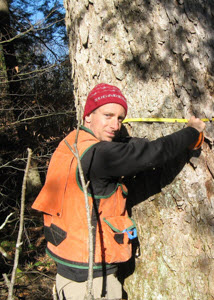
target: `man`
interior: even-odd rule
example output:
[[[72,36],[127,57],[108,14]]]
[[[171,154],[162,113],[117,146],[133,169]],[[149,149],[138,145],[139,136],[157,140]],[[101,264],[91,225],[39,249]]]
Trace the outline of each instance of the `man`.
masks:
[[[88,193],[93,228],[94,244],[93,286],[95,298],[122,299],[122,287],[115,275],[119,263],[129,260],[131,256],[131,240],[136,237],[136,231],[134,221],[128,217],[126,206],[126,199],[127,191],[120,177],[135,176],[141,172],[157,167],[174,158],[180,153],[196,142],[205,125],[201,120],[192,117],[185,128],[171,135],[150,142],[144,139],[129,139],[125,142],[117,142],[113,141],[120,129],[127,112],[127,103],[125,98],[117,87],[105,84],[99,84],[88,95],[83,116],[84,124],[79,132],[77,145],[86,182],[89,182]],[[56,282],[59,299],[84,299],[88,274],[88,231],[84,195],[80,180],[77,160],[70,150],[68,145],[73,148],[76,137],[76,129],[61,142],[52,157],[44,186],[33,205],[34,209],[44,212],[45,236],[48,241],[47,252],[57,263],[57,278]]]

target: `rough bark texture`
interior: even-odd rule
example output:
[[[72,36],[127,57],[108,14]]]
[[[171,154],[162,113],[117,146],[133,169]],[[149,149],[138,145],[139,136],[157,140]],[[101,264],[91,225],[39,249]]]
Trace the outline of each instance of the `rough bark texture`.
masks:
[[[11,36],[10,19],[10,15],[9,8],[7,0],[0,0],[0,43],[4,43],[0,45],[0,115],[1,125],[6,125],[9,119],[10,121],[14,120],[14,115],[13,111],[8,109],[13,108],[13,103],[11,95],[14,94],[14,87],[18,85],[10,80],[13,80],[12,73],[14,73],[14,68],[16,64],[14,66],[14,60],[15,54],[14,49],[12,43],[5,43]],[[1,136],[2,140],[1,143],[5,145],[8,140],[8,132]],[[14,135],[17,134],[14,129],[10,132]]]
[[[150,0],[104,0],[85,1],[65,0],[66,24],[70,42],[70,51],[76,100],[76,105],[84,105],[88,92],[96,83],[104,82],[117,85],[124,93],[128,100],[129,106],[128,117],[155,117],[188,118],[192,113],[202,118],[213,118],[214,105],[213,101],[214,89],[214,2],[210,0],[173,0],[167,1]],[[125,281],[125,287],[130,299],[177,299],[191,299],[206,300],[214,299],[214,154],[212,146],[214,137],[214,125],[207,122],[206,139],[201,154],[195,153],[170,185],[165,185],[173,179],[181,165],[181,158],[174,164],[167,165],[160,178],[162,190],[157,194],[149,193],[147,200],[140,184],[137,192],[131,192],[132,197],[142,198],[142,202],[132,207],[132,214],[137,223],[141,254],[135,261],[135,270]],[[153,139],[170,133],[183,127],[179,124],[159,124],[131,123],[126,128],[131,135]],[[150,186],[154,185],[151,179]]]
[[[11,95],[16,94],[19,86],[19,83],[12,81],[16,79],[16,72],[15,67],[17,66],[17,62],[13,42],[7,42],[13,35],[13,30],[10,25],[10,16],[9,5],[8,0],[0,0],[0,40],[3,44],[1,46],[1,52],[3,49],[4,60],[7,72],[7,75],[9,83],[9,91]]]
[[[8,86],[7,68],[5,60],[4,49],[3,45],[1,44],[0,45],[0,99],[4,99],[6,96],[8,92],[9,84]],[[3,0],[0,0],[0,42],[2,42],[4,39],[2,31],[4,32],[4,29],[5,25],[9,19],[9,10],[7,1]]]

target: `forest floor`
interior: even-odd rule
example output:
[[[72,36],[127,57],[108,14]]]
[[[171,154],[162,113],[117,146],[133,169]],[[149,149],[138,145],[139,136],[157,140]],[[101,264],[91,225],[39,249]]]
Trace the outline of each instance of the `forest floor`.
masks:
[[[25,228],[23,236],[23,243],[21,247],[18,267],[16,274],[16,281],[14,287],[14,300],[49,300],[53,299],[52,292],[55,282],[56,266],[53,260],[48,257],[45,252],[46,244],[43,233],[43,228],[40,216],[40,220],[38,223],[38,216],[31,216],[31,224],[32,226],[32,219],[35,226],[28,227],[29,222],[27,220],[29,216],[26,216]],[[0,254],[0,271],[1,275],[0,280],[0,300],[6,300],[8,295],[8,289],[2,274],[7,274],[9,281],[10,278],[14,262],[15,247],[18,228],[14,227],[14,223],[7,224],[7,233],[4,229],[4,236],[1,235],[0,242],[0,247],[6,252],[7,258]]]
[[[55,264],[46,256],[40,257],[38,261],[41,262],[42,259],[44,263],[48,265],[46,266],[32,267],[29,271],[29,267],[17,273],[16,283],[14,287],[14,299],[19,300],[17,299],[30,300],[49,300],[53,299],[52,292],[55,280],[56,268]],[[7,287],[5,283],[2,278],[0,285],[0,300],[6,300],[8,295],[8,291]]]

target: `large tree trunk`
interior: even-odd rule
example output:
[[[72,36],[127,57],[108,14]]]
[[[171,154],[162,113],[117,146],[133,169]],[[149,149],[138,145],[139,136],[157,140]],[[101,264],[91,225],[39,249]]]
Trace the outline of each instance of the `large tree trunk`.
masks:
[[[66,14],[66,25],[70,40],[70,51],[76,100],[76,105],[84,105],[88,92],[96,83],[104,82],[117,85],[127,97],[129,105],[128,117],[154,117],[187,118],[193,114],[201,118],[213,118],[214,105],[212,98],[214,94],[214,5],[212,0],[172,0],[168,1],[126,0],[99,0],[83,1],[65,0]],[[162,186],[162,191],[150,197],[145,201],[134,206],[132,214],[137,223],[141,254],[136,260],[135,271],[124,282],[130,299],[194,299],[203,300],[214,299],[214,155],[212,146],[214,135],[213,123],[207,123],[206,132],[206,139],[200,156],[195,154],[170,185]],[[181,124],[152,123],[130,123],[127,127],[129,134],[152,139],[171,133],[183,127]],[[165,175],[172,171],[172,165],[165,167]],[[138,187],[138,194],[144,201],[145,195]],[[162,175],[161,181],[165,181]]]

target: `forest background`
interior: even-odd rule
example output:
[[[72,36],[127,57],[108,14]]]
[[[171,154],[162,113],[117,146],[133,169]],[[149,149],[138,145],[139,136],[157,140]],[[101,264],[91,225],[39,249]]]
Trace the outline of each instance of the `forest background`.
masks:
[[[34,1],[22,0],[8,1],[0,0],[0,115],[1,125],[0,136],[1,140],[0,147],[0,193],[1,197],[0,208],[0,224],[1,228],[0,241],[0,269],[1,273],[0,286],[0,299],[7,299],[7,287],[3,278],[3,274],[7,274],[9,279],[12,271],[19,225],[22,183],[27,160],[27,147],[33,151],[27,183],[24,227],[18,267],[16,274],[17,279],[14,289],[14,295],[19,299],[52,299],[52,279],[54,280],[55,266],[45,257],[45,242],[43,237],[42,216],[32,211],[31,205],[41,187],[44,182],[46,172],[50,157],[59,142],[72,128],[75,117],[73,101],[71,74],[71,67],[68,56],[68,42],[64,20],[64,9],[62,1]]]

